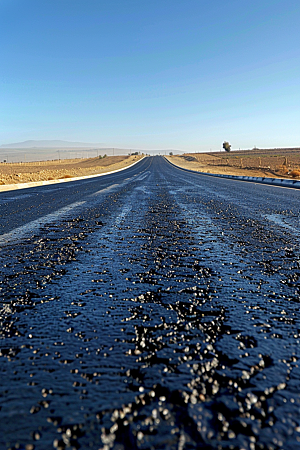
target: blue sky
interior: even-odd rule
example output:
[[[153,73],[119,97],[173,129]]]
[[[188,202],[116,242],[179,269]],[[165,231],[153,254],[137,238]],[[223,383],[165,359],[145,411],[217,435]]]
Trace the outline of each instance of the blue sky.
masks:
[[[0,0],[0,144],[33,139],[60,139],[72,141],[101,142],[106,146],[151,149],[179,149],[189,151],[206,151],[221,149],[223,140],[228,140],[234,148],[300,146],[300,0],[229,0],[25,0]]]

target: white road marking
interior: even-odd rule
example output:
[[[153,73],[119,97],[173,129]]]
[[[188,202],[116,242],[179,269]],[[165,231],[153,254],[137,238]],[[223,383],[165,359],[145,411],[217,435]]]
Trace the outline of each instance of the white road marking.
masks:
[[[0,235],[0,245],[11,243],[13,241],[17,241],[27,236],[32,233],[38,229],[43,225],[53,222],[69,213],[72,210],[86,203],[86,201],[82,201],[80,202],[76,202],[63,208],[53,213],[48,214],[42,217],[30,222],[7,233]]]

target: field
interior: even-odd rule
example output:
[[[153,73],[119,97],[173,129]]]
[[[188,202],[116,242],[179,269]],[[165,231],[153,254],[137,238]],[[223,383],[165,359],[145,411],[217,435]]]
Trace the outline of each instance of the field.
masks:
[[[191,153],[187,153],[180,156],[168,156],[167,158],[176,165],[201,172],[212,173],[265,177],[288,178],[292,178],[299,179],[300,175],[300,148],[286,149],[260,149],[233,151],[229,152]]]
[[[0,184],[3,185],[52,180],[66,178],[71,178],[104,173],[119,169],[124,168],[135,162],[142,157],[137,155],[127,156],[108,156],[104,158],[99,157],[83,159],[71,159],[48,161],[42,161],[22,163],[0,163]]]
[[[300,179],[300,148],[287,149],[257,149],[226,152],[194,153],[186,153],[182,155],[166,156],[170,161],[179,166],[201,172],[210,173],[264,177],[289,178]],[[104,158],[98,157],[82,159],[71,159],[17,163],[0,163],[0,185],[8,185],[20,183],[35,182],[100,174],[127,167],[142,157],[138,155],[124,156],[108,156]]]

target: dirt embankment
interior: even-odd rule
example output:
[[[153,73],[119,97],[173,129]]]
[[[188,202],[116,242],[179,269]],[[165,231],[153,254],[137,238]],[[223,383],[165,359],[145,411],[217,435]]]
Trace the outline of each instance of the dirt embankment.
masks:
[[[201,172],[216,174],[223,174],[261,177],[284,178],[291,178],[300,179],[300,147],[293,149],[266,149],[262,150],[258,149],[240,151],[203,153],[187,153],[183,155],[166,156],[171,162],[181,167]]]
[[[143,155],[137,155],[127,156],[109,156],[102,158],[98,157],[85,159],[72,159],[49,161],[42,161],[23,163],[0,163],[0,184],[5,185],[31,182],[52,180],[77,177],[100,174],[124,168],[141,159]]]

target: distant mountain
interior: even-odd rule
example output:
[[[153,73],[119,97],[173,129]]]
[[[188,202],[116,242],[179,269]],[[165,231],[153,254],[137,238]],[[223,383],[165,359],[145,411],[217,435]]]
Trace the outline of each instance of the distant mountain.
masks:
[[[1,148],[89,148],[102,146],[105,144],[97,143],[89,143],[75,142],[71,142],[60,140],[27,140],[27,141],[15,143],[5,144],[1,145]]]

